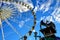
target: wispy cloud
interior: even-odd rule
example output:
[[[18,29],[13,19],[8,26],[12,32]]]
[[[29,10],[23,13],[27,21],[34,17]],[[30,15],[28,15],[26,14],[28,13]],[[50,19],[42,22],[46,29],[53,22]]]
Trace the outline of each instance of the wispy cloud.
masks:
[[[37,5],[34,10],[35,13],[39,10]],[[37,11],[37,9],[38,9],[38,10]]]
[[[46,20],[54,22],[53,17],[54,16],[48,16],[47,15]]]
[[[23,27],[23,26],[25,22],[24,21],[20,21],[22,22],[19,22],[19,26],[20,28]]]
[[[27,22],[31,20],[30,18],[25,19],[27,20],[21,21],[19,22],[19,26],[20,28],[24,26],[25,24],[25,22]]]
[[[55,21],[60,22],[60,8],[57,8],[53,11],[52,16],[54,17]]]
[[[43,13],[44,13],[49,10],[49,8],[51,4],[52,0],[49,0],[49,1],[41,6],[42,8],[39,10],[43,10],[44,9]]]
[[[50,0],[46,3],[41,4],[43,5],[38,5],[37,3],[37,7],[36,5],[34,11],[36,12],[42,10],[43,10],[43,13],[49,10],[49,8],[51,4],[51,0]]]

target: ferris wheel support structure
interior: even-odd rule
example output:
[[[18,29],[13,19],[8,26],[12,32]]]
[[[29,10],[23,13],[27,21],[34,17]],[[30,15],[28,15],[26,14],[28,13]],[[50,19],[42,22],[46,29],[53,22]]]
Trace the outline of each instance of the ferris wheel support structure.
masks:
[[[33,31],[35,27],[36,23],[36,16],[33,8],[29,5],[23,2],[19,1],[18,2],[11,0],[2,0],[2,2],[7,2],[11,3],[11,1],[14,5],[14,3],[19,4],[23,6],[27,7],[27,9],[31,10],[32,14],[34,18],[34,25],[33,25],[31,30],[29,31]],[[15,28],[9,23],[7,19],[5,19],[5,21],[14,31],[15,33],[16,31],[17,35],[21,36],[17,30],[15,29],[17,28]],[[0,25],[1,27],[3,40],[4,40],[4,34],[3,30],[2,25]],[[0,22],[1,21],[0,23],[2,22],[0,18]]]
[[[0,26],[2,34],[2,40],[5,40],[4,35],[3,27],[2,26],[2,21],[0,17]]]

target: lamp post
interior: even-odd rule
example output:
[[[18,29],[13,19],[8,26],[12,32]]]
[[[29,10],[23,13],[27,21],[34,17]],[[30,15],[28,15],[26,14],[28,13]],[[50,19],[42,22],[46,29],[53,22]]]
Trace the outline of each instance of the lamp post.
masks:
[[[36,40],[37,40],[38,37],[39,39],[40,40],[41,36],[38,36],[36,31],[35,33],[34,31],[35,37],[34,35],[35,39]]]

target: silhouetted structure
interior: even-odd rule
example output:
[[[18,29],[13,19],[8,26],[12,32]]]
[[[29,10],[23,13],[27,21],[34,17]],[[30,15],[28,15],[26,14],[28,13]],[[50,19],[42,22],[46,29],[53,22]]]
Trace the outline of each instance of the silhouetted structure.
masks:
[[[34,32],[35,38],[35,40],[37,40],[37,32]]]
[[[60,38],[55,36],[56,31],[55,28],[55,24],[52,22],[46,21],[46,23],[43,22],[43,19],[40,23],[40,33],[41,31],[44,36],[45,37],[42,37],[36,34],[38,34],[35,30],[34,34],[35,40],[37,40],[38,37],[39,39],[40,40],[60,40]],[[33,32],[31,30],[28,32],[30,37],[31,34]],[[27,36],[26,35],[22,38],[25,38],[22,40],[27,40]],[[45,27],[47,28],[42,29],[42,27],[46,26]]]
[[[40,23],[40,28],[42,30],[39,30],[43,33],[44,37],[39,40],[55,40],[56,35],[55,37],[56,30],[55,29],[55,24],[52,22],[46,21],[46,23],[43,22],[43,19]],[[45,26],[47,28],[42,29],[41,27],[42,27]],[[48,24],[48,22],[49,22],[49,23]],[[43,25],[44,26],[42,26],[42,25]]]
[[[38,37],[40,40],[41,36],[37,35],[39,33],[35,32],[34,33],[35,37],[34,35],[35,39],[36,40],[37,40]]]
[[[24,36],[24,40],[27,40],[27,36]]]
[[[32,31],[29,31],[29,37],[31,35]]]

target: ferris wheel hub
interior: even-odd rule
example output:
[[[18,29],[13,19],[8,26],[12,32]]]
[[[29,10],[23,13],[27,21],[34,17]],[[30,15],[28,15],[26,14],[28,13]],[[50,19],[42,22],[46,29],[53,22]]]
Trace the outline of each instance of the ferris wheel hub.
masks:
[[[11,10],[8,8],[3,8],[1,9],[0,10],[0,16],[1,20],[3,20],[9,18],[11,15]]]

